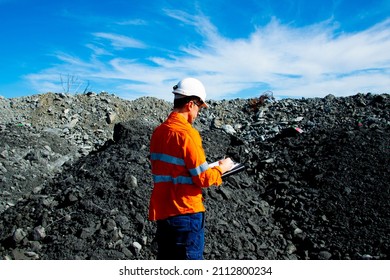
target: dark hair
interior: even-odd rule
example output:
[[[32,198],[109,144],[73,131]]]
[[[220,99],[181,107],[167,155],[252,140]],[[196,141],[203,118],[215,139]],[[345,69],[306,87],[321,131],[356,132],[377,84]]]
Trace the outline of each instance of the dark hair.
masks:
[[[174,107],[175,109],[179,108],[183,108],[185,105],[186,104],[191,101],[202,102],[199,97],[195,96],[186,96],[181,98],[175,99],[174,100]]]

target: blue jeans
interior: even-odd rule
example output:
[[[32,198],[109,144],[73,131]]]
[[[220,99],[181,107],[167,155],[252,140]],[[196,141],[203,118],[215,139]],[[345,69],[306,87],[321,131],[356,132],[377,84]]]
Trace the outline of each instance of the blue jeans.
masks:
[[[204,241],[204,223],[205,219],[203,211],[200,213],[188,214],[171,217],[167,219],[157,221],[157,227],[156,238],[158,246],[157,260],[177,260],[181,259],[188,260],[199,260],[203,259]]]

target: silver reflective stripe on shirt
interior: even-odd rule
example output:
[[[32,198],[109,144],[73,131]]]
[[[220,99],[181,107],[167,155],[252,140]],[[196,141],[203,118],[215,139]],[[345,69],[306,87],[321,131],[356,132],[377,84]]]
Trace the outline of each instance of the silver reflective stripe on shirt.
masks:
[[[207,162],[206,162],[202,164],[197,167],[194,168],[189,170],[190,174],[193,176],[197,176],[201,174],[203,172],[207,170],[208,170],[209,167]]]
[[[180,176],[175,178],[171,176],[167,175],[153,175],[153,179],[154,183],[160,183],[171,182],[176,185],[177,184],[193,184],[192,178],[190,177]]]
[[[158,160],[173,164],[183,166],[185,166],[184,160],[181,158],[174,157],[166,154],[158,153],[151,153],[151,159],[154,160]]]

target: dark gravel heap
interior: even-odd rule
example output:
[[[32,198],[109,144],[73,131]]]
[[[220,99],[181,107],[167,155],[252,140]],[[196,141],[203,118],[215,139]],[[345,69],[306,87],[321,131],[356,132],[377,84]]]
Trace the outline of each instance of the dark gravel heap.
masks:
[[[204,110],[195,125],[202,135],[208,161],[212,162],[225,155],[246,163],[247,170],[226,179],[221,187],[204,189],[205,204],[207,209],[205,259],[390,259],[389,237],[390,221],[390,95],[357,94],[349,97],[336,97],[329,95],[324,98],[272,100],[268,99],[210,101],[210,110]],[[0,99],[0,214],[0,254],[3,259],[154,259],[156,251],[154,238],[155,224],[147,220],[148,201],[152,186],[148,153],[149,140],[154,127],[164,120],[172,107],[171,103],[152,98],[126,101],[105,93],[97,94],[83,95],[48,94],[16,99]]]

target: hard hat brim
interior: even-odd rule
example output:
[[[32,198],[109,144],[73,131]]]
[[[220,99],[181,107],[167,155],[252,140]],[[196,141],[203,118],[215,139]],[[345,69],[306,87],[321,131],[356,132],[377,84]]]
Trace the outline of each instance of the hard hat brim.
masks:
[[[209,108],[209,105],[205,102],[204,101],[201,107],[204,108]]]

